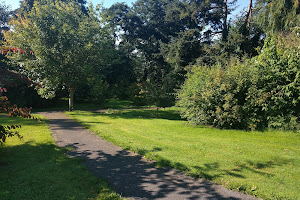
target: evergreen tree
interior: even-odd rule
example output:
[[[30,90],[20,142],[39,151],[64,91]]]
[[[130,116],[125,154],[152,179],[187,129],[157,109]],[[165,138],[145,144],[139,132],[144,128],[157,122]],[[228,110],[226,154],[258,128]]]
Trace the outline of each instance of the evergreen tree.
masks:
[[[255,5],[256,15],[256,21],[263,27],[266,32],[270,32],[269,31],[274,33],[279,32],[289,31],[291,28],[298,27],[300,23],[300,5],[299,0],[257,0]]]

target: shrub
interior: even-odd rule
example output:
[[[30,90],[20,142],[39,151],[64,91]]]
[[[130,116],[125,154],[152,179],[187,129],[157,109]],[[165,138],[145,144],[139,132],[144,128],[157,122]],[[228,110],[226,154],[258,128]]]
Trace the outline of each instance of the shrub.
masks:
[[[266,39],[264,47],[259,55],[250,60],[245,60],[242,62],[230,61],[225,69],[221,66],[194,66],[188,74],[187,79],[177,94],[177,106],[181,107],[181,116],[187,118],[192,124],[202,124],[211,125],[221,128],[254,129],[274,128],[291,129],[295,130],[299,129],[300,97],[300,80],[299,35],[295,34],[287,35],[269,35]]]
[[[201,124],[212,125],[221,128],[240,128],[242,129],[248,127],[247,117],[248,113],[244,108],[245,100],[247,92],[251,85],[251,78],[250,78],[251,71],[246,64],[237,63],[230,65],[226,70],[218,66],[212,66],[211,68],[207,66],[200,66],[193,68],[188,75],[187,80],[177,95],[178,99],[177,106],[183,107],[180,114],[194,124]]]
[[[252,108],[256,114],[255,118],[251,118],[258,126],[271,128],[294,129],[299,129],[300,97],[299,98],[300,90],[300,52],[299,54],[300,41],[299,34],[290,34],[286,35],[281,34],[277,35],[271,35],[266,39],[264,47],[261,53],[252,61],[256,70],[256,74],[253,78],[253,85],[248,92],[247,102],[248,106]]]

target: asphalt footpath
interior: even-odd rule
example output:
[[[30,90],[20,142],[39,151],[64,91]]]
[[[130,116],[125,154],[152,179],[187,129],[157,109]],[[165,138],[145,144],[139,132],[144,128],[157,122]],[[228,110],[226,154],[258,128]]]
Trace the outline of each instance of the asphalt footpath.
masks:
[[[154,163],[143,158],[143,157],[130,152],[102,139],[60,111],[51,111],[38,113],[49,119],[49,125],[56,143],[60,147],[73,147],[71,152],[67,152],[68,156],[82,158],[84,166],[96,176],[107,179],[110,185],[116,192],[129,199],[148,199],[171,200],[202,200],[223,199],[238,200],[236,199],[250,200],[257,199],[252,196],[243,194],[235,191],[228,190],[221,186],[201,179],[197,179],[187,176],[180,172],[170,168],[159,168],[155,167]]]

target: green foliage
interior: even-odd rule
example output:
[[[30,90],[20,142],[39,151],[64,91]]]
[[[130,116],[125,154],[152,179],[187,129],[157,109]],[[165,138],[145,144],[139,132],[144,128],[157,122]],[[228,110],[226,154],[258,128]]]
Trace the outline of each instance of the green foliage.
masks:
[[[255,4],[256,15],[255,20],[256,21],[264,28],[266,32],[270,32],[274,33],[288,31],[292,28],[299,26],[300,20],[300,5],[299,0],[257,0]]]
[[[295,34],[289,35],[269,35],[259,56],[255,57],[250,61],[239,62],[231,61],[225,69],[219,66],[195,66],[188,75],[185,83],[179,91],[177,95],[178,99],[177,105],[182,107],[181,114],[193,124],[206,124],[221,128],[255,129],[276,128],[299,130],[299,122],[300,104],[299,100],[300,88],[299,75],[300,71],[299,46],[299,35]]]
[[[169,83],[163,82],[163,84],[159,86],[158,85],[154,85],[146,81],[145,82],[136,84],[132,84],[128,91],[130,98],[134,105],[140,106],[149,105],[153,105],[153,104],[159,107],[169,107],[174,105],[174,94],[169,91],[173,91],[172,85],[167,84]]]
[[[109,99],[110,95],[110,93],[108,89],[109,88],[108,84],[101,80],[97,80],[99,81],[95,81],[95,83],[91,86],[88,99],[92,102],[97,104],[99,105],[103,105]]]
[[[31,11],[34,6],[34,4],[36,0],[20,0],[20,8],[17,9],[17,13],[20,14],[25,14]],[[88,8],[86,6],[86,0],[72,0],[73,2],[79,5],[80,6],[83,13],[87,14],[88,10]],[[70,2],[71,0],[60,0],[62,2]],[[48,2],[44,0],[39,0],[40,2],[44,3]],[[53,2],[56,0],[52,0]]]
[[[262,48],[264,44],[265,34],[257,23],[257,22],[253,21],[249,24],[249,28],[245,23],[245,18],[243,17],[239,17],[236,21],[232,22],[230,27],[229,28],[229,34],[226,43],[222,43],[223,47],[222,49],[223,53],[227,53],[229,56],[235,56],[241,58],[245,56],[245,55],[251,58],[258,55],[257,47],[258,48]]]
[[[96,74],[100,74],[108,65],[114,50],[113,45],[113,41],[104,25],[104,23],[99,15],[98,11],[90,7],[88,14],[82,12],[81,6],[76,3],[70,1],[64,2],[58,1],[46,0],[41,2],[36,1],[33,8],[22,16],[19,15],[10,22],[14,27],[14,31],[7,32],[5,35],[5,49],[18,48],[17,53],[8,54],[8,57],[20,66],[20,68],[36,81],[42,83],[41,93],[48,95],[52,95],[55,90],[60,87],[65,87],[71,93],[79,85],[86,82],[87,77]]]
[[[151,104],[151,102],[149,98],[149,95],[147,93],[150,91],[147,91],[143,85],[139,83],[138,84],[134,83],[128,88],[128,92],[130,101],[132,101],[134,105],[141,106],[147,105]]]
[[[246,93],[251,85],[251,80],[248,78],[251,72],[248,66],[232,61],[232,64],[226,69],[217,66],[209,67],[206,66],[194,67],[189,74],[185,83],[177,94],[178,100],[177,105],[182,108],[182,117],[187,118],[192,124],[204,124],[211,125],[222,128],[245,128],[248,126],[247,121],[247,112],[244,111],[243,107],[245,103]]]
[[[139,61],[135,69],[137,78],[137,82],[143,86],[143,90],[148,92],[143,94],[151,104],[156,104],[164,106],[168,106],[174,103],[174,95],[175,91],[184,80],[185,71],[184,67],[189,64],[194,62],[201,54],[203,47],[203,43],[211,43],[214,35],[222,29],[222,11],[223,1],[217,1],[213,0],[207,1],[151,0],[139,0],[134,3],[133,7],[129,7],[124,4],[119,3],[114,5],[105,11],[106,18],[115,32],[115,36],[117,40],[121,40],[120,45],[128,50],[127,54]]]
[[[249,90],[248,95],[247,102],[249,102],[249,107],[251,107],[258,116],[254,116],[254,120],[258,126],[273,128],[299,129],[299,125],[300,101],[299,97],[300,91],[300,56],[299,52],[300,40],[299,33],[280,35],[271,35],[266,39],[264,48],[258,57],[254,61],[254,65],[256,70],[256,74],[253,78],[253,87]]]

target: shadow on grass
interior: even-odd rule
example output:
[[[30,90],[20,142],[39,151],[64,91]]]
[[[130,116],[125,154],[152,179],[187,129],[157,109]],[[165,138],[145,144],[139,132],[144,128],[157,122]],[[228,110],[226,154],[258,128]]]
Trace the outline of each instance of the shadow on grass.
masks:
[[[50,129],[54,131],[59,130],[63,127],[65,128],[66,127],[70,130],[84,130],[84,129],[81,124],[78,123],[71,119],[53,119],[46,122],[50,125],[58,125]],[[88,122],[89,124],[85,124],[84,127],[86,128],[88,128],[93,127],[89,125],[90,123],[101,124],[108,124],[104,122],[94,121],[96,122]]]
[[[103,104],[99,104],[88,102],[90,101],[75,102],[74,105],[74,109],[77,110],[85,110],[90,111],[102,109],[109,109],[107,108],[114,109],[127,109],[144,108],[148,108],[152,106],[138,106],[134,105],[131,101],[114,99],[112,99],[107,102]],[[56,105],[43,108],[33,108],[33,111],[36,112],[55,111],[68,111],[68,99],[60,99],[56,104]]]
[[[243,171],[249,171],[252,173],[258,174],[262,176],[272,177],[276,176],[275,175],[261,170],[263,169],[268,168],[273,168],[278,166],[282,166],[287,164],[292,161],[288,159],[279,158],[275,158],[271,161],[259,162],[250,161],[250,160],[246,161],[245,164],[240,164],[236,167],[231,169],[226,170],[221,168],[218,162],[208,163],[203,164],[203,166],[194,166],[190,168],[183,164],[176,162],[172,162],[169,160],[156,155],[151,158],[156,161],[155,165],[159,167],[171,167],[186,173],[195,178],[204,178],[208,180],[214,180],[221,177],[230,175],[229,176],[237,178],[246,178]]]
[[[22,123],[22,125],[29,125],[40,126],[44,126],[44,124],[42,123],[37,123],[37,120],[30,119],[19,117],[9,117],[5,115],[4,115],[0,118],[1,122],[1,125],[9,125]]]
[[[83,158],[85,166],[98,176],[107,178],[114,189],[119,193],[128,198],[157,199],[163,198],[164,199],[187,199],[191,200],[202,199],[230,199],[234,200],[239,199],[227,193],[224,197],[219,187],[209,182],[203,181],[195,181],[194,178],[185,176],[177,171],[167,167],[163,168],[156,168],[153,162],[145,161],[143,157],[141,156],[134,155],[128,151],[124,150],[120,150],[113,153],[106,153],[101,150],[83,150],[84,148],[82,144],[75,143],[67,146],[74,148],[74,151],[68,153],[71,157]],[[163,150],[159,148],[156,148],[152,150],[154,152]],[[140,153],[147,153],[143,151]],[[178,166],[182,166],[179,163]]]
[[[85,199],[96,199],[101,194],[103,195],[101,199],[119,199],[114,193],[112,196],[112,191],[107,188],[107,182],[102,179],[96,178],[89,173],[82,165],[79,159],[69,158],[65,155],[66,149],[59,148],[55,145],[51,143],[47,144],[33,144],[29,142],[22,145],[14,146],[0,146],[0,170],[6,173],[1,173],[1,183],[0,194],[1,200],[10,199],[50,199],[76,199],[80,200]]]
[[[243,171],[249,171],[253,173],[261,175],[262,176],[273,177],[276,175],[263,171],[261,171],[261,169],[268,168],[273,168],[277,166],[282,166],[288,164],[291,160],[281,158],[277,158],[272,161],[268,161],[262,162],[263,161],[258,162],[252,161],[246,161],[245,164],[241,164],[237,165],[237,167],[228,170],[220,169],[218,163],[214,163],[204,164],[204,166],[203,167],[195,166],[193,168],[197,169],[198,173],[200,173],[199,177],[203,176],[203,177],[210,180],[221,177],[225,175],[229,175],[233,177],[242,178],[244,178]],[[218,171],[220,172],[214,175],[208,175],[211,174],[215,174],[209,172],[216,172],[214,171]],[[194,175],[197,176],[197,174]]]
[[[158,119],[177,120],[185,120],[181,118],[177,110],[169,110],[167,109],[163,110],[161,109],[157,111],[156,109],[154,110],[146,110],[138,109],[136,110],[127,110],[119,111],[113,110],[112,112],[108,113],[91,113],[90,116],[99,116],[99,115],[103,116],[107,116],[114,119],[120,118],[127,119]]]
[[[59,116],[53,115],[50,119],[50,127],[54,134],[58,145],[66,147],[70,150],[67,154],[72,157],[80,158],[85,166],[97,176],[107,178],[114,190],[126,197],[138,199],[224,199],[242,199],[241,195],[225,189],[217,185],[201,180],[196,180],[192,177],[186,176],[170,168],[156,168],[154,163],[145,160],[142,156],[138,156],[128,151],[119,148],[101,139],[89,131],[73,131],[75,126],[79,128],[80,124],[76,122],[65,124],[65,119],[59,119]],[[159,147],[144,151],[143,146],[138,152],[145,155],[152,154],[154,155],[164,149]],[[82,115],[100,115],[95,113],[83,112]],[[180,163],[176,163],[176,168],[185,168]],[[161,162],[168,162],[161,158]],[[166,164],[172,166],[172,162]],[[51,120],[56,120],[55,122]]]

